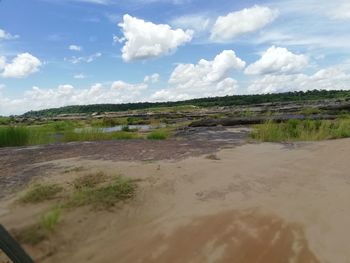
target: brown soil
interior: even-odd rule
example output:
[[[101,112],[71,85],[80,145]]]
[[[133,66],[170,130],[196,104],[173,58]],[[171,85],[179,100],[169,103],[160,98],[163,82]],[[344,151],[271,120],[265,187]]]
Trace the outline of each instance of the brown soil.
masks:
[[[107,174],[121,174],[132,179],[139,179],[136,197],[127,203],[120,204],[110,211],[94,209],[87,207],[63,211],[63,218],[56,232],[46,241],[36,246],[24,245],[25,249],[39,262],[47,263],[70,262],[123,262],[253,262],[270,263],[349,262],[350,254],[349,246],[350,236],[347,231],[350,227],[350,177],[348,171],[348,158],[350,154],[350,139],[294,144],[289,147],[279,144],[248,144],[215,152],[217,159],[209,159],[204,155],[173,160],[133,161],[118,161],[107,158],[73,158],[48,161],[42,164],[55,169],[47,168],[45,176],[40,179],[65,185],[75,178],[89,172],[103,171]],[[0,221],[13,232],[32,223],[56,201],[50,201],[42,204],[22,206],[14,203],[16,196],[8,196],[0,202]]]

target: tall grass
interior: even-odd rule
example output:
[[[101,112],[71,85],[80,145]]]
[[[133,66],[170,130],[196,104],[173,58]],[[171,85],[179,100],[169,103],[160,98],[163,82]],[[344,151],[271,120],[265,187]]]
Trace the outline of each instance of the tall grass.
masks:
[[[276,142],[281,141],[311,141],[320,140],[341,138],[350,137],[350,119],[338,119],[333,121],[327,120],[290,120],[286,122],[281,123],[277,123],[270,121],[260,125],[256,125],[254,130],[251,135],[254,139],[262,141]]]
[[[17,146],[27,145],[29,143],[30,137],[30,133],[28,129],[24,127],[0,127],[0,147]]]

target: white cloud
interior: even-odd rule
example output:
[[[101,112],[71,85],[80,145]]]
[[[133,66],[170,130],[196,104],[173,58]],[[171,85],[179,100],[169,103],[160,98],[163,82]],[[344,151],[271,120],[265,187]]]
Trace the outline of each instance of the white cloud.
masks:
[[[245,69],[245,73],[250,75],[269,74],[276,74],[295,73],[300,71],[307,66],[308,62],[308,58],[303,55],[296,55],[284,48],[272,46],[264,52],[259,60],[254,63],[250,65]]]
[[[0,29],[0,40],[11,40],[19,38],[19,35],[13,35],[9,33],[2,29]]]
[[[0,70],[4,69],[6,65],[6,57],[2,56],[0,56]]]
[[[94,61],[98,58],[102,56],[102,53],[98,52],[89,56],[83,57],[76,57],[74,56],[70,58],[65,58],[65,61],[68,61],[74,64],[83,63],[81,62],[90,63]]]
[[[69,50],[74,51],[81,51],[82,49],[82,47],[77,45],[70,45],[69,48]]]
[[[254,32],[264,27],[273,21],[278,15],[278,11],[269,8],[256,5],[250,8],[246,8],[242,10],[235,12],[230,13],[225,16],[219,16],[211,30],[211,34],[210,38],[215,41],[226,41],[231,40],[242,34]]]
[[[73,76],[75,79],[84,79],[87,77],[85,75],[81,73],[82,74],[77,74]]]
[[[236,56],[235,52],[231,50],[226,50],[219,54],[212,61],[208,61],[202,58],[197,64],[181,64],[176,67],[172,73],[169,80],[169,88],[161,90],[152,95],[151,99],[156,101],[167,100],[181,100],[200,97],[219,96],[234,94],[238,86],[236,81],[229,76],[236,70],[242,70],[245,66],[245,62]]]
[[[328,10],[328,14],[331,18],[335,19],[344,20],[349,20],[350,18],[350,4],[347,0],[346,3],[344,0],[344,2],[339,4],[335,4],[333,8],[329,11]]]
[[[0,70],[2,67],[3,71],[0,75],[6,78],[23,78],[38,71],[39,71],[39,69],[42,64],[40,60],[32,55],[28,53],[23,53],[18,55],[13,59],[11,63],[6,64],[3,57],[1,58],[0,59]]]
[[[119,24],[122,29],[126,41],[122,49],[122,57],[124,61],[130,61],[140,59],[147,59],[157,57],[168,54],[176,50],[180,46],[192,40],[193,31],[189,30],[175,29],[177,30],[172,29],[168,24],[156,24],[139,19],[127,14],[123,16],[123,22]]]
[[[259,94],[260,93],[275,93],[293,91],[303,91],[316,89],[329,90],[341,90],[339,89],[350,90],[350,75],[343,71],[337,68],[326,68],[319,71],[312,75],[301,74],[279,75],[266,75],[259,78],[255,80],[249,85],[248,90],[249,93]]]
[[[209,28],[211,21],[207,16],[203,15],[185,15],[187,16],[182,16],[174,18],[170,23],[175,27],[190,29],[194,30],[196,34],[205,31]]]
[[[159,81],[160,77],[161,76],[157,73],[153,73],[155,74],[145,76],[144,81],[146,83],[157,83]]]
[[[116,81],[109,85],[105,84],[97,83],[85,89],[78,89],[69,84],[61,85],[56,88],[49,89],[45,89],[34,86],[32,89],[25,92],[23,97],[19,99],[10,99],[0,94],[0,115],[21,114],[30,110],[37,110],[70,105],[79,105],[105,103],[114,103],[137,102],[143,101],[145,97],[144,92],[148,89],[148,84],[142,82],[140,83],[132,84],[121,81]]]

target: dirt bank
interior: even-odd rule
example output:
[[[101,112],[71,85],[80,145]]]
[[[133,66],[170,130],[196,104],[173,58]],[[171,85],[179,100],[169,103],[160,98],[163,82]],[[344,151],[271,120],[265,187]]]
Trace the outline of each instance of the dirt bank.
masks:
[[[350,139],[331,141],[295,144],[290,147],[279,144],[247,144],[229,149],[223,149],[216,154],[217,160],[208,159],[204,156],[173,160],[139,162],[100,160],[76,158],[53,160],[45,164],[55,167],[43,180],[63,183],[73,177],[79,176],[85,170],[62,173],[63,170],[74,167],[82,167],[89,172],[104,171],[109,174],[118,173],[128,177],[141,179],[135,199],[110,211],[96,211],[87,207],[64,212],[63,219],[56,234],[49,240],[37,246],[24,246],[40,262],[50,263],[63,262],[248,262],[345,262],[349,262],[350,254],[349,246],[350,236],[347,231],[350,227],[350,177],[348,171],[350,151]],[[27,224],[39,215],[49,204],[21,206],[11,204],[11,200],[2,200],[0,207],[0,220],[8,229],[15,229]]]

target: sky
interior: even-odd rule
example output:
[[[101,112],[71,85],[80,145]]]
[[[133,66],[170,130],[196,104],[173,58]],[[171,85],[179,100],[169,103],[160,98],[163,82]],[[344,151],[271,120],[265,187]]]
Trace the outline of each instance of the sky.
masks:
[[[319,89],[350,89],[350,0],[206,0],[4,0],[0,0],[0,115],[22,114],[26,111],[80,104],[174,101],[194,98],[244,94],[258,94]]]

